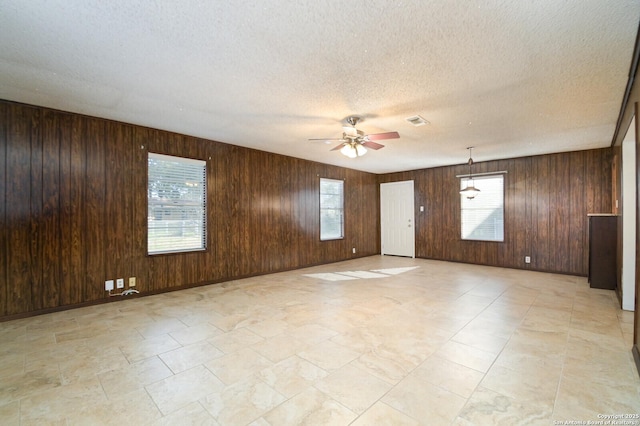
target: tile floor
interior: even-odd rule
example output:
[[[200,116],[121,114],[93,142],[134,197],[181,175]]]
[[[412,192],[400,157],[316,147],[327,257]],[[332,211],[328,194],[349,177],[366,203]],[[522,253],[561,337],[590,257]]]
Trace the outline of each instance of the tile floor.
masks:
[[[585,278],[416,259],[376,256],[339,263],[0,323],[0,425],[60,425],[302,425],[536,425],[562,424],[566,421],[600,421],[603,415],[631,415],[640,413],[640,380],[631,356],[633,313],[620,311],[613,291],[590,289]]]

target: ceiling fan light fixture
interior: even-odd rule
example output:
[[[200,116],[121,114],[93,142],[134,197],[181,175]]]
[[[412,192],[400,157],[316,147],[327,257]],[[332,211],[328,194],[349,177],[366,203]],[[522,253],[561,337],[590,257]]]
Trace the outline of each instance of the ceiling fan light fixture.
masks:
[[[350,144],[345,144],[341,150],[340,148],[340,152],[344,155],[350,158],[356,158],[357,156],[357,154],[355,150]]]
[[[397,131],[371,134],[366,134],[354,126],[362,119],[357,116],[351,116],[346,118],[346,123],[350,125],[343,127],[342,139],[318,139],[317,138],[309,139],[311,141],[322,141],[324,142],[339,141],[340,143],[329,151],[339,151],[344,155],[350,158],[356,158],[365,155],[369,149],[374,150],[378,150],[385,147],[376,141],[383,141],[381,140],[396,139],[400,137]]]
[[[340,150],[342,154],[350,158],[356,158],[365,155],[367,151],[365,147],[360,144],[354,143],[345,144]]]

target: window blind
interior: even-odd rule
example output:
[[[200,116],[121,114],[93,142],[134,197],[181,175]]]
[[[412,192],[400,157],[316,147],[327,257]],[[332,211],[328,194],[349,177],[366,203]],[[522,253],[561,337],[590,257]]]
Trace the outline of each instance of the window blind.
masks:
[[[465,195],[461,195],[461,229],[462,239],[469,240],[496,241],[504,241],[504,175],[492,175],[488,176],[473,177],[474,186],[481,191],[472,199],[467,199]],[[466,188],[469,178],[463,178],[460,183],[460,189]]]
[[[325,240],[340,239],[344,237],[344,182],[339,180],[320,178],[320,236],[321,240]]]
[[[207,231],[206,210],[206,161],[149,153],[148,158],[148,254],[155,254],[194,251],[206,249],[206,235]]]

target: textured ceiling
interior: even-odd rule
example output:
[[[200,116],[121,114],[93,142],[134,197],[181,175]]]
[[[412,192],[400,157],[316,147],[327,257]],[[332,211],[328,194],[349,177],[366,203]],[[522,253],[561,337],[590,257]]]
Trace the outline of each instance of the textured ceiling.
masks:
[[[107,118],[336,165],[378,173],[464,163],[468,154],[466,146],[475,146],[473,158],[477,161],[610,146],[623,97],[640,17],[640,3],[636,0],[501,0],[461,1],[429,0],[385,1],[273,0],[265,1],[1,0],[0,5],[0,98]],[[387,147],[350,160],[323,143],[308,142],[309,138],[339,138],[345,118],[352,115],[364,117],[358,128],[366,133],[398,131],[401,138],[382,142]],[[418,113],[431,124],[415,128],[404,119]]]

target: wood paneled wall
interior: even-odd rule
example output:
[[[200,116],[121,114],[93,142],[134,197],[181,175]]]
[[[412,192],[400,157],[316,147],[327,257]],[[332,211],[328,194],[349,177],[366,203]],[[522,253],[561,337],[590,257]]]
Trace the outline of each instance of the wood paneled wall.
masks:
[[[143,294],[326,263],[379,253],[379,183],[406,180],[415,180],[416,230],[416,257],[583,275],[587,274],[587,213],[611,213],[611,150],[603,149],[477,163],[474,172],[505,170],[505,243],[461,241],[458,184],[456,175],[468,172],[464,165],[376,175],[138,126],[47,109],[0,101],[0,177],[0,299],[0,319],[108,300],[103,284],[106,279],[137,277],[137,289]],[[147,155],[149,151],[206,160],[208,169],[208,247],[207,252],[146,256]],[[319,176],[345,180],[346,236],[343,240],[320,242],[319,237]],[[524,264],[524,256],[531,256],[532,264]]]
[[[375,175],[138,126],[7,102],[0,103],[0,319],[62,307],[107,300],[104,280],[136,276],[138,289],[142,294],[337,261],[379,253],[378,183]],[[208,169],[208,250],[204,252],[151,256],[146,256],[147,155],[148,151],[206,160]],[[346,235],[343,240],[320,242],[319,237],[319,177],[345,179]]]
[[[416,256],[425,258],[580,275],[586,275],[588,270],[587,213],[612,213],[611,197],[611,149],[598,149],[549,155],[476,163],[473,172],[505,171],[505,241],[501,243],[492,242],[464,241],[460,239],[460,200],[458,175],[469,173],[466,165],[435,168],[384,175],[379,178],[381,182],[415,180],[416,230]],[[531,256],[531,264],[524,264],[524,256]],[[419,206],[425,206],[425,212],[419,212]]]

